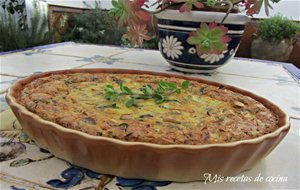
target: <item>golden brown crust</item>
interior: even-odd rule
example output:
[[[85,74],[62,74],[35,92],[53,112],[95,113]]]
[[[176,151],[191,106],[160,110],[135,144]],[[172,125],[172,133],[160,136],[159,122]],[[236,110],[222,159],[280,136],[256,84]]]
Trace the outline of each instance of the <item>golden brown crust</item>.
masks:
[[[177,101],[169,101],[158,105],[152,100],[145,100],[138,102],[138,107],[127,108],[124,104],[128,97],[123,97],[114,102],[109,101],[104,98],[104,88],[107,83],[112,84],[117,90],[120,83],[122,82],[137,92],[143,85],[147,84],[155,88],[159,81],[164,81],[175,82],[179,85],[185,80],[173,77],[169,78],[160,76],[128,74],[77,73],[75,74],[61,74],[37,79],[26,85],[22,91],[18,101],[28,109],[44,119],[57,123],[65,127],[84,132],[92,135],[109,137],[127,141],[146,142],[161,144],[206,144],[230,142],[254,138],[273,132],[278,128],[277,117],[261,103],[251,98],[235,92],[228,90],[222,86],[216,87],[194,81],[191,81],[188,91],[184,91],[179,95],[172,95],[169,99]]]

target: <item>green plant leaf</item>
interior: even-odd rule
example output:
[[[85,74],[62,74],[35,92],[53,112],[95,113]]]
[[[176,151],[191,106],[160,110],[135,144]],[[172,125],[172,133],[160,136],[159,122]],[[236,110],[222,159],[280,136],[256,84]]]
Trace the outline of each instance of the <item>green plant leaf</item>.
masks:
[[[136,99],[132,98],[128,100],[125,105],[127,106],[125,107],[129,107],[128,108],[133,106],[135,104],[135,100]]]
[[[276,15],[268,19],[265,19],[259,22],[258,31],[258,33],[259,37],[266,41],[272,41],[270,42],[280,43],[282,40],[287,39],[291,41],[295,39],[297,35],[300,31],[300,24],[298,24],[287,18],[280,15]]]
[[[125,94],[134,94],[134,92],[126,86],[124,86],[121,82],[120,87],[121,92],[123,92]]]
[[[177,84],[174,82],[172,82],[160,81],[159,85],[162,89],[167,90],[175,90],[177,88]]]
[[[156,98],[155,103],[160,104],[164,102],[165,100],[165,98],[160,98],[162,99],[157,99]]]
[[[107,84],[105,88],[105,91],[110,92],[115,92],[115,90],[113,86],[109,84]]]
[[[107,100],[115,100],[122,96],[128,96],[131,98],[130,99],[126,101],[125,105],[128,107],[132,107],[132,106],[136,105],[136,100],[143,100],[154,99],[154,101],[158,104],[159,104],[166,101],[166,100],[171,101],[175,101],[166,99],[173,94],[175,93],[180,94],[181,90],[178,86],[176,82],[161,81],[160,80],[156,89],[151,89],[153,88],[149,85],[145,85],[139,90],[143,93],[137,94],[139,93],[134,93],[131,89],[121,83],[119,84],[121,92],[117,92],[112,85],[108,84],[105,87],[105,96]],[[182,89],[183,89],[187,90],[189,85],[189,81],[183,81],[181,85]]]
[[[149,95],[153,94],[153,90],[152,89],[149,85],[144,85],[146,86],[141,89],[141,90],[145,95]]]
[[[198,28],[195,32],[191,32],[189,37],[187,40],[188,43],[196,46],[196,49],[199,56],[205,53],[220,53],[225,50],[227,49],[227,44],[231,39],[230,37],[226,36],[226,34],[228,30],[227,28],[223,26],[219,26],[214,22],[213,22],[208,25],[205,23],[201,23],[200,28]]]
[[[182,88],[184,89],[188,89],[190,82],[189,80],[185,80],[187,81],[182,82]]]

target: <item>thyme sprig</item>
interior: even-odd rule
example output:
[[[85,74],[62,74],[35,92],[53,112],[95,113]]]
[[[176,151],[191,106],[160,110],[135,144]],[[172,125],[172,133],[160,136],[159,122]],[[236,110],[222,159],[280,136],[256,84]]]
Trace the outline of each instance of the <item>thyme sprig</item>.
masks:
[[[168,97],[175,93],[180,94],[182,90],[187,90],[189,86],[190,82],[190,81],[187,80],[183,82],[182,81],[181,88],[178,87],[177,83],[174,82],[160,81],[156,89],[153,89],[149,84],[145,85],[140,89],[140,93],[137,93],[122,83],[119,85],[121,93],[114,89],[114,88],[111,84],[107,84],[105,88],[105,98],[108,100],[112,101],[116,101],[119,97],[124,96],[130,96],[129,100],[127,100],[125,104],[127,108],[128,107],[137,106],[136,101],[141,99],[143,100],[154,99],[154,101],[158,104],[160,104],[166,101],[168,101]]]

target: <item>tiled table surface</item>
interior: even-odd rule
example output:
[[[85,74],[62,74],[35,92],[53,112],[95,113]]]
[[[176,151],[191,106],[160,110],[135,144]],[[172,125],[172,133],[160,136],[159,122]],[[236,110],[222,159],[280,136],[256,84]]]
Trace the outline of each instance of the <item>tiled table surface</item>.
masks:
[[[50,179],[60,179],[60,185],[67,185],[71,189],[94,189],[100,182],[112,180],[105,187],[110,190],[115,189],[239,189],[243,188],[254,189],[300,189],[299,167],[300,157],[300,99],[299,95],[300,91],[299,81],[293,78],[290,73],[283,68],[282,64],[235,58],[212,75],[187,74],[171,70],[167,63],[162,57],[158,51],[124,48],[120,47],[88,45],[72,43],[64,43],[46,47],[8,54],[0,56],[0,84],[1,120],[0,143],[5,145],[0,152],[1,171],[0,178],[0,189],[56,189],[54,185],[46,184]],[[289,133],[283,141],[271,154],[252,169],[241,174],[238,176],[246,176],[254,178],[260,174],[266,179],[281,177],[287,179],[280,182],[269,182],[265,180],[261,182],[231,182],[205,183],[201,182],[185,183],[161,183],[145,181],[136,181],[102,175],[101,180],[91,178],[97,174],[73,167],[64,161],[54,157],[46,151],[39,149],[26,135],[21,129],[10,110],[5,101],[5,91],[12,83],[21,78],[37,72],[66,69],[72,68],[121,68],[175,73],[195,76],[236,86],[251,91],[268,99],[280,106],[290,116],[292,125]],[[23,153],[19,155],[14,155],[8,158],[4,149],[13,147]],[[76,173],[76,177],[69,181],[61,177],[62,174]],[[3,143],[12,138],[13,142]],[[125,183],[130,184],[124,188]],[[10,143],[12,147],[7,146]]]

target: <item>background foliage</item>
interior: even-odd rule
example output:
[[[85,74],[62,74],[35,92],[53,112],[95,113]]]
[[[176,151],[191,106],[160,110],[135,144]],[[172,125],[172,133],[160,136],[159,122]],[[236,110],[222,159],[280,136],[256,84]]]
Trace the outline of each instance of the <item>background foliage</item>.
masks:
[[[108,15],[107,11],[101,9],[99,2],[95,2],[96,4],[95,9],[87,10],[82,13],[73,13],[70,19],[69,23],[69,27],[67,31],[64,36],[64,41],[73,41],[83,43],[105,44],[114,45],[120,45],[122,42],[121,38],[125,30],[124,28],[118,28],[116,23],[112,17]]]
[[[265,19],[261,21],[260,21],[258,29],[259,35],[263,40],[270,41],[280,42],[284,39],[289,39],[293,40],[296,36],[297,34],[300,30],[300,25],[287,18],[280,15],[278,15],[269,19]]]
[[[11,15],[17,14],[18,19],[17,20],[18,25],[21,27],[25,27],[26,23],[27,15],[25,3],[25,0],[0,0],[0,4],[3,11],[8,13]]]
[[[0,51],[8,51],[12,50],[26,48],[41,45],[48,44],[53,42],[53,32],[48,30],[48,24],[47,19],[43,16],[36,10],[35,11],[32,18],[30,18],[30,24],[28,24],[26,19],[20,23],[20,17],[17,18],[13,15],[14,11],[10,8],[1,6],[3,10],[1,12],[0,18],[2,22],[0,22]]]

